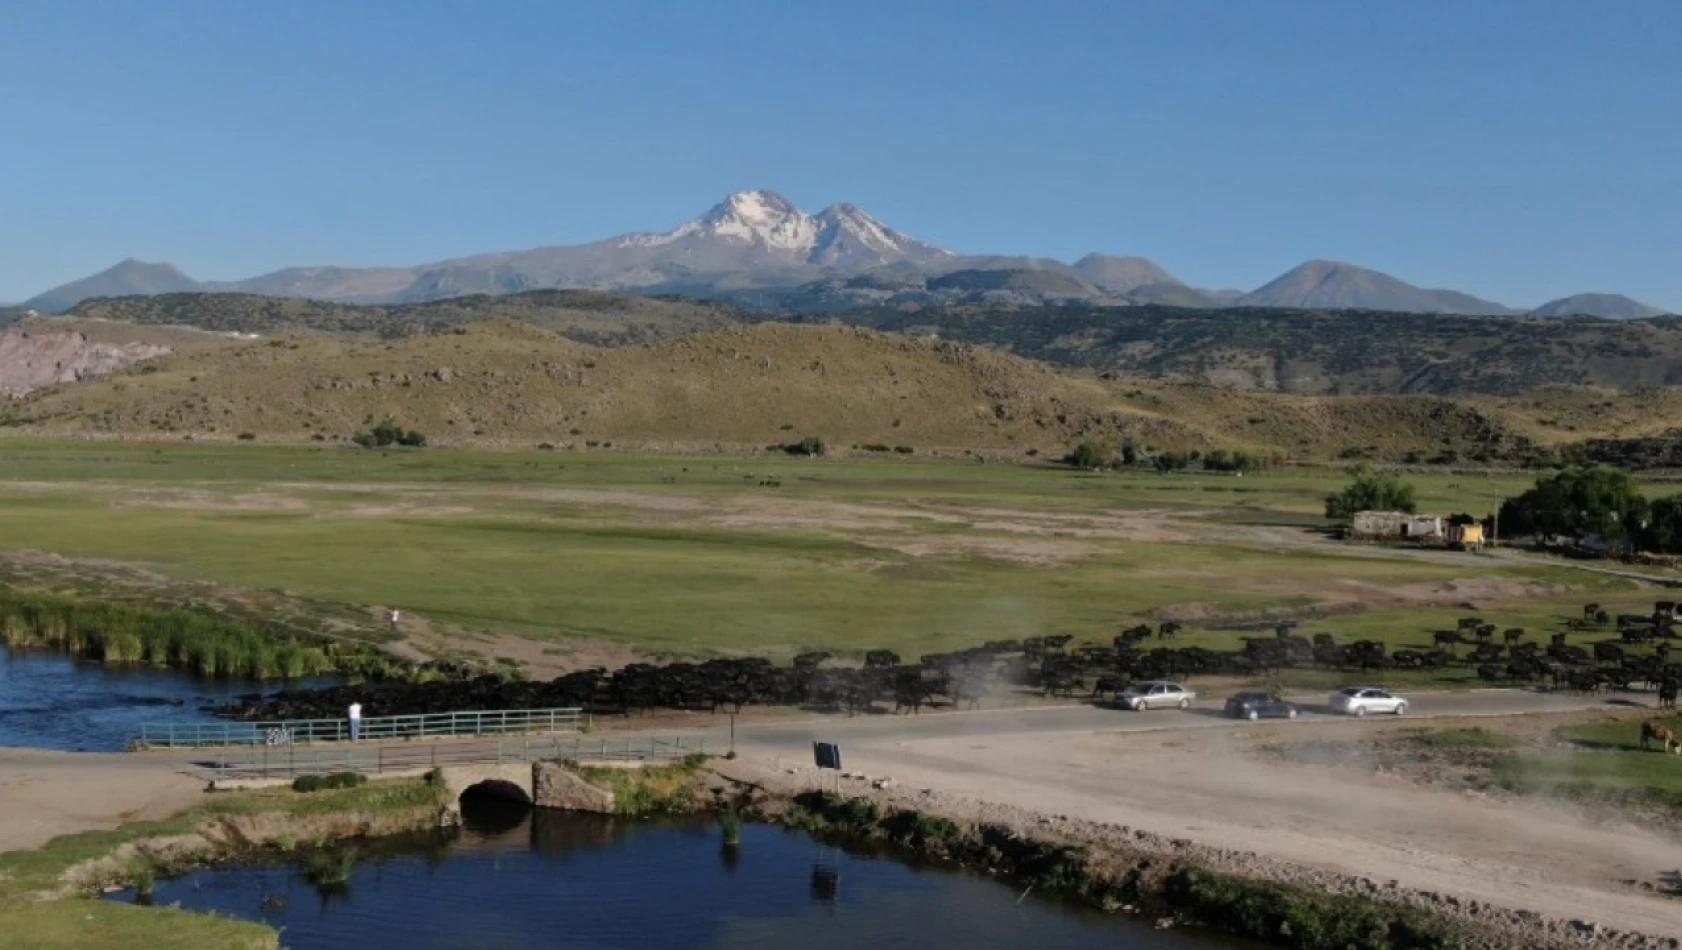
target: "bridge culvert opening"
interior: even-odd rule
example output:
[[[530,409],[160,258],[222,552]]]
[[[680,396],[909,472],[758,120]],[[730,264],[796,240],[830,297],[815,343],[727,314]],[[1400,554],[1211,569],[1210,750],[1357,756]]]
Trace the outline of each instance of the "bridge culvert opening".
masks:
[[[526,790],[514,783],[502,780],[490,779],[469,786],[460,795],[459,802],[463,825],[470,830],[482,834],[500,834],[513,831],[531,819],[534,804]]]

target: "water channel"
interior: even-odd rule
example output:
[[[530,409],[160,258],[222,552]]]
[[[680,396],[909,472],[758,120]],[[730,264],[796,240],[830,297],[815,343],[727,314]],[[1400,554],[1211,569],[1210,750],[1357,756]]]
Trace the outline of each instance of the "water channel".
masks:
[[[216,719],[200,707],[244,694],[274,691],[281,684],[229,679],[204,680],[173,671],[148,668],[115,668],[80,660],[56,651],[23,651],[0,647],[0,746],[23,746],[74,751],[117,751],[147,723],[206,722]],[[331,679],[302,681],[301,686],[327,685]]]
[[[818,950],[861,947],[972,950],[977,947],[1130,950],[1231,950],[1252,945],[1206,933],[1156,929],[1147,921],[1096,913],[1038,897],[987,877],[824,845],[802,834],[763,825],[744,825],[739,848],[725,849],[718,829],[704,820],[631,823],[484,801],[469,801],[464,829],[449,838],[395,839],[374,847],[341,886],[312,886],[304,872],[292,864],[211,868],[156,884],[152,901],[265,922],[278,929],[287,950],[462,950],[590,948],[594,950]],[[134,900],[133,894],[117,893],[111,900]]]

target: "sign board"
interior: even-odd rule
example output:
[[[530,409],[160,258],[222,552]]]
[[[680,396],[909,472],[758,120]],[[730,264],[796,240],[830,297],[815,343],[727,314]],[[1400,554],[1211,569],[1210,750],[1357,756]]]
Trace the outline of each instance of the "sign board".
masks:
[[[820,769],[829,769],[838,771],[842,769],[842,762],[841,755],[838,745],[832,743],[814,742],[814,758],[816,766]]]

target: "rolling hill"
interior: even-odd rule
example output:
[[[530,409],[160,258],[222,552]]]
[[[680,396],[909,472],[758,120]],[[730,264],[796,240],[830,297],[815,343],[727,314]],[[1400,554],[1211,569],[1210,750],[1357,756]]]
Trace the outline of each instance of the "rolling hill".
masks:
[[[1590,316],[1615,319],[1640,319],[1662,316],[1665,312],[1657,308],[1620,294],[1583,293],[1550,301],[1535,309],[1533,313],[1542,316]]]
[[[174,352],[122,368],[103,380],[59,384],[0,404],[0,432],[106,437],[232,439],[244,432],[264,440],[341,442],[387,416],[441,444],[552,444],[565,448],[607,444],[680,451],[743,451],[817,435],[844,452],[851,446],[906,446],[922,454],[980,450],[1055,458],[1081,438],[1127,439],[1156,450],[1196,451],[1222,448],[1306,460],[1544,464],[1570,458],[1655,462],[1682,455],[1682,435],[1675,431],[1682,389],[1621,391],[1558,386],[1499,396],[1369,395],[1334,396],[1269,392],[1105,371],[1058,369],[985,348],[848,327],[765,323],[722,328],[635,345],[597,348],[515,320],[489,320],[381,340],[296,332],[252,341],[199,333]],[[192,332],[133,326],[138,336]]]
[[[918,275],[862,275],[845,280],[847,294],[876,294],[877,306],[784,313],[780,318],[755,308],[673,298],[655,298],[572,290],[455,298],[416,304],[363,306],[228,294],[179,294],[84,301],[71,312],[78,317],[267,334],[297,330],[391,339],[497,316],[529,323],[581,342],[607,346],[641,343],[719,327],[778,319],[802,323],[838,323],[984,345],[1040,361],[1098,370],[1307,394],[1503,394],[1560,384],[1628,389],[1682,384],[1682,318],[1635,320],[1523,317],[1498,318],[1385,312],[1255,308],[1198,309],[1153,305],[1109,306],[1102,297],[1075,305],[1039,305],[1021,300],[1023,288],[1079,290],[1091,286],[1056,273],[954,272],[942,286],[974,298],[972,302],[906,304],[906,298],[924,293],[931,279]]]
[[[645,341],[739,322],[744,315],[718,303],[612,294],[583,290],[545,290],[498,296],[474,295],[415,304],[359,305],[230,293],[189,293],[95,299],[82,302],[70,311],[70,316],[154,326],[173,325],[228,332],[263,333],[310,331],[357,336],[395,338],[490,317],[505,317],[549,329],[581,341],[609,345]]]
[[[241,432],[295,439],[342,440],[387,415],[444,442],[626,440],[691,444],[763,445],[817,434],[833,442],[991,447],[1040,446],[1050,449],[1110,423],[1106,387],[994,351],[952,343],[919,341],[858,328],[764,325],[730,328],[643,345],[599,349],[525,324],[500,319],[384,341],[349,341],[314,335],[287,335],[224,350],[164,357],[107,380],[44,389],[0,407],[0,424],[42,432],[141,435],[185,434],[229,438]]]
[[[800,320],[839,320],[881,329],[987,345],[1040,361],[1100,370],[1196,381],[1231,387],[1313,394],[1510,394],[1550,385],[1598,386],[1625,390],[1682,384],[1682,319],[1615,321],[1583,318],[1485,317],[1385,312],[1242,308],[1199,310],[1169,307],[951,306],[918,310],[875,308],[838,315],[798,316]]]

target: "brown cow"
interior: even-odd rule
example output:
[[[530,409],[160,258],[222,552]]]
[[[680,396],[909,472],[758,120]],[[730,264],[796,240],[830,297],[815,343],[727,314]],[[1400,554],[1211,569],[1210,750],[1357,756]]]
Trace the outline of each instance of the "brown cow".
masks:
[[[1662,743],[1664,752],[1673,752],[1682,756],[1682,743],[1674,730],[1653,720],[1649,720],[1642,723],[1641,744],[1643,749],[1649,749],[1651,741],[1658,741]]]

